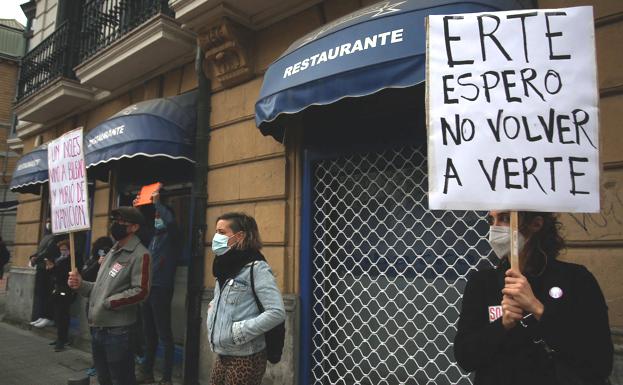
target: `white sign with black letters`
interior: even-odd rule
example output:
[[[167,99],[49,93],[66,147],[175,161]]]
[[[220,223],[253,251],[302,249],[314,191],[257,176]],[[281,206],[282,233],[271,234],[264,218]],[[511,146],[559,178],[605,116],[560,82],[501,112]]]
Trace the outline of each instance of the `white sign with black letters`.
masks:
[[[428,20],[427,77],[428,119],[429,203],[431,209],[462,209],[479,210],[496,209],[574,212],[599,212],[599,174],[598,95],[592,6],[550,10],[523,10],[519,11],[430,16]]]
[[[48,164],[52,230],[54,234],[90,229],[90,218],[89,213],[87,180],[84,157],[83,129],[79,128],[66,133],[59,138],[52,141],[48,144]]]

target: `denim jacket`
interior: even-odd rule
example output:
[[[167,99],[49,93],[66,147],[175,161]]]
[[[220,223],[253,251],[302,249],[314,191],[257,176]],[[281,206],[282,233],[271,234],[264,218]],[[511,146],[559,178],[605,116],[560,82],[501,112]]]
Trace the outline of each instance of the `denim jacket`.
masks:
[[[261,351],[266,348],[264,333],[285,320],[285,310],[283,300],[269,265],[263,261],[257,261],[253,267],[255,291],[264,308],[264,312],[260,314],[250,284],[251,263],[247,264],[234,279],[230,279],[221,288],[217,281],[215,286],[214,297],[208,306],[207,321],[208,338],[212,351],[220,355],[237,356],[247,356]]]

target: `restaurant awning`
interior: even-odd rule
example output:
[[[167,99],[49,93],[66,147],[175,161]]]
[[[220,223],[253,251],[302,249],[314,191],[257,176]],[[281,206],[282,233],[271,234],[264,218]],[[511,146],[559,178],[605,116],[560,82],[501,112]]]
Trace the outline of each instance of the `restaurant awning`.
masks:
[[[107,119],[85,135],[85,160],[88,173],[99,177],[116,161],[135,158],[166,159],[180,161],[190,164],[194,163],[194,148],[193,144],[196,122],[196,107],[197,91],[187,93],[173,97],[148,100],[128,107]]]
[[[268,68],[255,109],[256,124],[265,135],[271,135],[280,141],[283,137],[282,116],[299,112],[310,106],[331,104],[343,98],[366,96],[387,88],[405,88],[421,83],[425,78],[425,54],[426,42],[425,19],[428,14],[448,14],[495,11],[522,8],[523,0],[474,0],[470,1],[440,0],[393,0],[380,2],[352,13],[329,23],[297,40]]]
[[[4,213],[17,211],[17,206],[18,208],[19,202],[16,200],[10,200],[12,201],[8,201],[0,202],[0,213]]]
[[[10,185],[10,190],[14,192],[25,193],[39,194],[41,185],[48,181],[48,166],[47,143],[36,148],[30,152],[22,156],[17,162]]]

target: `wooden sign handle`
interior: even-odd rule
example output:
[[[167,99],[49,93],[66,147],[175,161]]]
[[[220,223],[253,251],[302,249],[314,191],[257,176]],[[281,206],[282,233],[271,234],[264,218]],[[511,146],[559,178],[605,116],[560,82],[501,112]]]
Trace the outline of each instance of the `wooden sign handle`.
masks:
[[[518,271],[520,271],[519,257],[518,236],[518,211],[511,211],[510,216],[511,245],[510,250],[510,261],[511,269]]]
[[[77,272],[76,259],[75,254],[75,250],[74,233],[70,231],[69,235],[70,247],[70,267],[71,271],[76,272]]]

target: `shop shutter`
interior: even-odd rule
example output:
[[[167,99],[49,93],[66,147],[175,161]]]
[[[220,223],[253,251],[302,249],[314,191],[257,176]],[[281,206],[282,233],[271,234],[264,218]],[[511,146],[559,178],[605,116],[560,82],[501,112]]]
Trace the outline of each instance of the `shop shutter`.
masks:
[[[427,168],[426,155],[423,148],[407,147],[320,161],[313,165],[312,240],[312,257],[311,384],[344,385],[471,384],[470,377],[457,366],[453,356],[452,348],[466,277],[472,270],[489,265],[490,248],[487,241],[488,226],[484,218],[486,213],[470,211],[432,211],[427,208]]]

